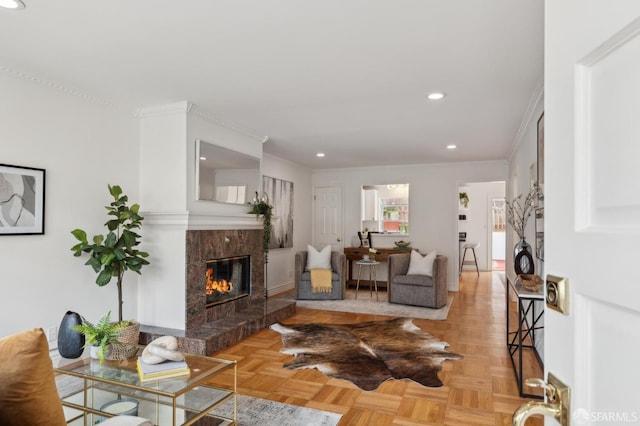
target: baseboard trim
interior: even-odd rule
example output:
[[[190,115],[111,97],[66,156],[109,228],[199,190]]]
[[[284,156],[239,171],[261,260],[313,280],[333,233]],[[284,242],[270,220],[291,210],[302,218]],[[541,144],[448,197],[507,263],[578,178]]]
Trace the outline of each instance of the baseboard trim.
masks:
[[[270,286],[268,289],[268,293],[270,297],[273,296],[279,295],[279,294],[294,290],[295,287],[294,282],[287,282],[289,283],[278,284],[280,285]]]

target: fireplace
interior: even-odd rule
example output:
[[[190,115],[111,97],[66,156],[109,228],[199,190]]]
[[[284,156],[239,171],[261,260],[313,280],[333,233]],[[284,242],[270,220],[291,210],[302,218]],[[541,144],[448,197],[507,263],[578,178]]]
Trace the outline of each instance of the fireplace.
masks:
[[[232,345],[275,322],[281,321],[295,314],[295,302],[281,298],[266,299],[265,294],[265,270],[264,255],[262,251],[262,229],[238,229],[234,230],[186,230],[185,330],[171,329],[146,325],[141,325],[140,343],[147,344],[157,337],[172,335],[178,337],[180,351],[204,355],[209,355]],[[209,296],[206,291],[208,278],[212,281],[221,281],[210,285]]]
[[[234,300],[250,295],[250,256],[236,256],[234,257],[206,260],[205,283],[206,306],[207,308]]]
[[[253,306],[263,306],[265,301],[264,266],[264,256],[262,252],[262,230],[246,229],[248,230],[188,230],[186,236],[186,327],[187,332],[200,329],[203,325],[229,317],[240,311],[246,310]],[[229,294],[223,294],[224,283],[210,295],[206,295],[207,271],[210,263],[218,260],[225,260],[215,264],[210,273],[212,281],[221,278],[231,282],[233,289]],[[240,281],[237,280],[240,273],[244,276]]]

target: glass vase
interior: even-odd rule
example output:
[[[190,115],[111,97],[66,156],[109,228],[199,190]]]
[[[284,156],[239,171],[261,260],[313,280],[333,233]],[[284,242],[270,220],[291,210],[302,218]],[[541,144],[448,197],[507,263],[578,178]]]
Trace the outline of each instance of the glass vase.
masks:
[[[523,237],[520,240],[515,246],[514,249],[514,260],[517,255],[518,255],[520,251],[525,250],[527,250],[530,254],[532,251],[531,245],[525,240],[527,239]]]
[[[532,250],[531,245],[527,242],[525,238],[521,238],[519,242],[515,245],[514,250],[514,270],[517,275],[524,274],[534,274],[534,264],[532,254]]]

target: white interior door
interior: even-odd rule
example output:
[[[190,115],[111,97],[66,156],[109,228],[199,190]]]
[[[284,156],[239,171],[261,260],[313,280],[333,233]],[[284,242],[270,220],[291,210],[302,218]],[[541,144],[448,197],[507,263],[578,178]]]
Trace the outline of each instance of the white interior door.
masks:
[[[640,423],[640,398],[637,390],[640,377],[637,358],[640,351],[640,288],[635,271],[640,252],[640,90],[640,2],[635,0],[608,2],[597,0],[550,0],[545,3],[545,151],[544,157],[545,229],[545,273],[568,278],[569,288],[569,315],[547,309],[545,313],[545,368],[572,388],[571,410],[572,425]]]
[[[314,245],[319,249],[327,245],[331,245],[333,251],[342,251],[344,246],[343,235],[343,210],[342,187],[316,187],[314,191]]]

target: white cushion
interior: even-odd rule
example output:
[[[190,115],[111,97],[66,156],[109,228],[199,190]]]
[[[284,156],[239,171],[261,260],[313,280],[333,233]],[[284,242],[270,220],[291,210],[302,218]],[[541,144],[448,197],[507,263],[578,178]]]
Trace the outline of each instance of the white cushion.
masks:
[[[412,250],[407,275],[422,275],[433,276],[433,264],[436,257],[436,251],[433,251],[424,256],[415,250]]]
[[[312,245],[308,245],[307,261],[306,270],[317,269],[331,269],[331,246],[329,245],[325,246],[321,251],[317,251]]]

